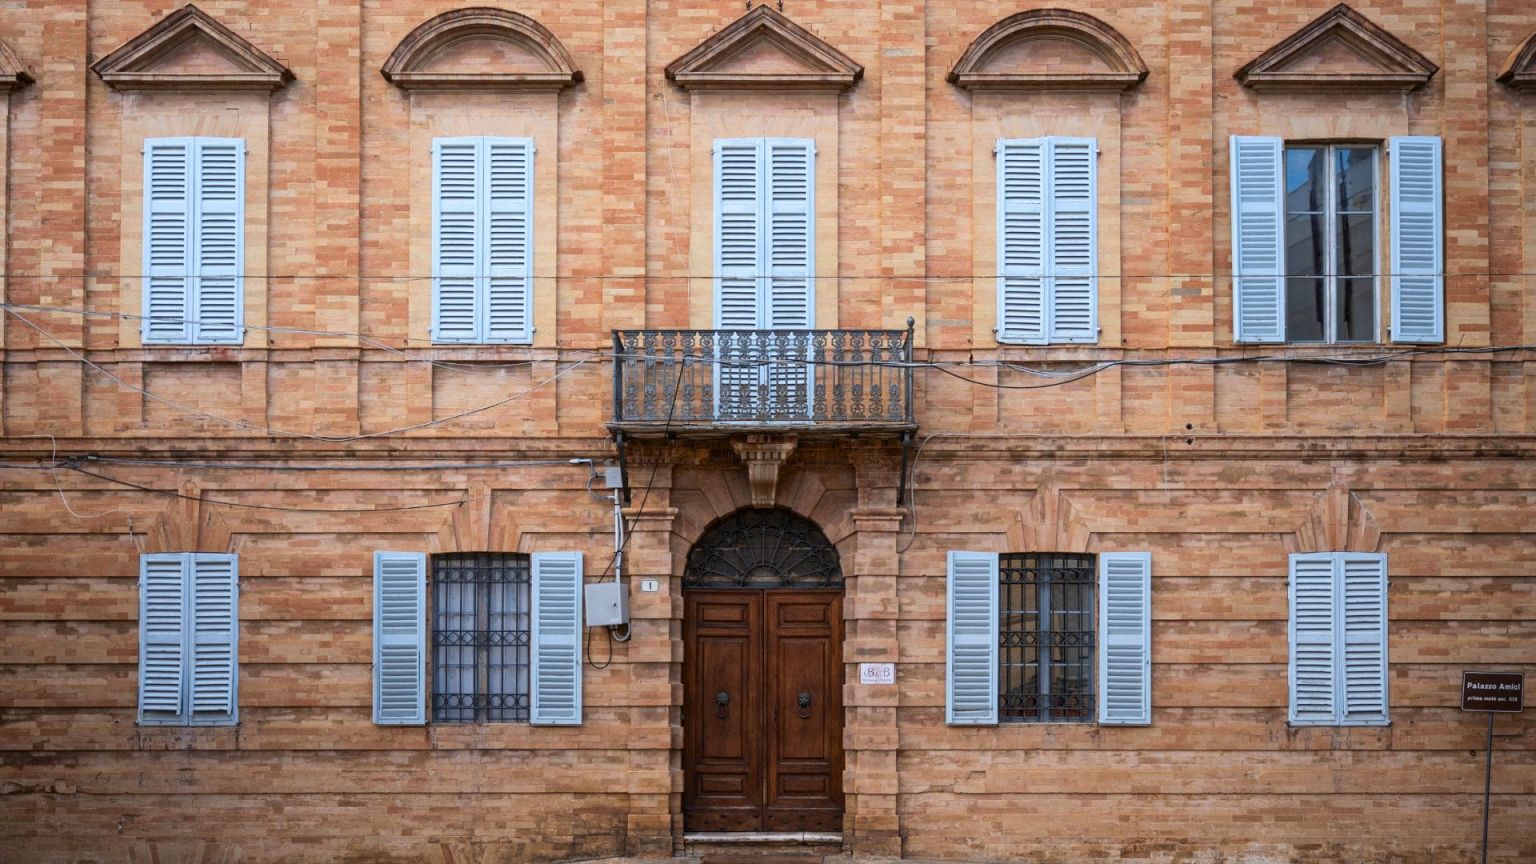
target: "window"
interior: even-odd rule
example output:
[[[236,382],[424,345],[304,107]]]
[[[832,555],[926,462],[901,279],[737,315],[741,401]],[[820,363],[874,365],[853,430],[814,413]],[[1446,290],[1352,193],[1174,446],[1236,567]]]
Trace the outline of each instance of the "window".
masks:
[[[1143,725],[1150,722],[1150,554],[1141,553],[1063,554],[1041,553],[991,553],[955,551],[948,557],[947,722],[953,725],[988,725],[1004,722],[1090,721],[1108,725]]]
[[[1434,137],[1394,137],[1388,143],[1388,254],[1384,258],[1380,233],[1383,196],[1380,147],[1367,143],[1286,143],[1277,138],[1234,136],[1231,143],[1235,337],[1238,342],[1346,343],[1380,341],[1380,274],[1387,271],[1391,302],[1391,339],[1398,342],[1442,342],[1444,337],[1441,140]]]
[[[237,557],[229,554],[156,553],[141,555],[140,602],[139,723],[147,725],[226,725],[236,723],[237,651]]]
[[[581,634],[582,557],[580,553],[453,553],[427,556],[416,552],[375,552],[374,595],[374,723],[418,726],[428,721],[427,704],[431,704],[431,721],[440,723],[525,722],[542,725],[579,725],[581,721]]]
[[[1366,553],[1313,553],[1291,555],[1289,569],[1289,661],[1290,723],[1298,725],[1384,725],[1388,722],[1386,577],[1386,555]]]
[[[533,141],[527,138],[468,137],[433,140],[433,181],[434,203],[432,257],[433,279],[432,338],[435,343],[527,343],[532,341],[532,272]]]
[[[1093,138],[1049,137],[1032,139],[1000,139],[997,144],[998,341],[1032,344],[1065,343],[1093,343],[1097,341],[1096,184],[1097,143]]]
[[[145,344],[240,344],[243,340],[244,209],[244,175],[245,145],[243,139],[194,137],[146,139],[144,150],[143,278],[141,339]]]

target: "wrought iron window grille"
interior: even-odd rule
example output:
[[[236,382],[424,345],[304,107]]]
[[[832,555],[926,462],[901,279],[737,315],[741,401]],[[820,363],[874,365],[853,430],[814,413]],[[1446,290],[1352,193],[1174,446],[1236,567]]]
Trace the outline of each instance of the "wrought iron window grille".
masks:
[[[741,510],[724,517],[708,527],[689,553],[685,568],[683,583],[685,587],[704,588],[840,588],[844,584],[838,552],[818,526],[786,508]]]
[[[1095,670],[1097,638],[1096,627],[1096,556],[1083,554],[1011,553],[999,557],[999,719],[1003,722],[1091,722],[1096,712]]]
[[[529,720],[531,621],[531,557],[525,554],[507,553],[438,554],[431,557],[432,639],[432,721],[439,723],[513,722]]]

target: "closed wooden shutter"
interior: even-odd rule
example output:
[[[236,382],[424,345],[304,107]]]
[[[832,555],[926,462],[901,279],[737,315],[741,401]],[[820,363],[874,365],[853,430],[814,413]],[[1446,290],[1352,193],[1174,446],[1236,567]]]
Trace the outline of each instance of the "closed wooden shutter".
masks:
[[[1282,196],[1283,141],[1276,137],[1232,136],[1230,140],[1231,175],[1232,251],[1234,274],[1234,337],[1236,342],[1259,343],[1278,343],[1285,341],[1284,316],[1285,279],[1284,240],[1284,200]]]
[[[433,143],[433,199],[434,203],[432,337],[436,343],[474,343],[480,341],[479,268],[480,237],[484,220],[480,192],[480,138],[439,138]]]
[[[764,326],[773,329],[801,329],[814,327],[812,284],[814,245],[812,230],[814,207],[814,143],[807,139],[769,139],[765,142],[766,176],[766,232],[765,245],[768,263]]]
[[[1440,137],[1426,136],[1391,137],[1389,144],[1391,192],[1390,228],[1391,238],[1392,341],[1415,343],[1440,343],[1444,341],[1444,286],[1442,144]]]
[[[1149,552],[1105,553],[1099,556],[1100,596],[1100,652],[1099,722],[1112,725],[1145,725],[1151,723],[1151,622],[1151,570]]]
[[[1290,559],[1289,584],[1289,617],[1290,653],[1288,674],[1290,695],[1289,720],[1294,724],[1330,724],[1337,720],[1336,680],[1338,663],[1336,650],[1334,556],[1326,553],[1292,555]]]
[[[486,165],[484,191],[486,204],[485,273],[485,328],[483,341],[490,343],[526,343],[532,340],[532,217],[534,149],[532,140],[524,138],[487,138],[483,144]]]
[[[408,725],[425,723],[426,673],[426,555],[419,553],[381,552],[374,554],[374,682],[373,721],[378,724]]]
[[[145,344],[185,343],[191,340],[191,261],[193,209],[194,139],[189,138],[146,139],[144,150],[143,281],[143,318],[140,337]]]
[[[720,329],[751,329],[767,326],[767,317],[760,302],[760,284],[765,262],[762,210],[766,193],[763,175],[764,139],[723,139],[715,141],[715,326]]]
[[[244,171],[245,147],[242,139],[194,138],[196,177],[195,216],[192,251],[194,273],[195,321],[193,328],[193,342],[208,344],[238,344],[243,341]]]
[[[196,554],[191,556],[192,625],[191,630],[191,674],[189,722],[199,724],[234,722],[236,718],[237,660],[237,556],[225,554]]]
[[[142,555],[140,559],[140,645],[138,718],[141,723],[180,722],[184,714],[184,672],[187,653],[186,638],[187,599],[185,570],[187,555],[155,553]]]
[[[1095,139],[1051,137],[1049,141],[1049,194],[1047,272],[1047,304],[1049,341],[1055,343],[1092,343],[1097,341],[1096,182],[1097,145]]]
[[[531,698],[530,722],[535,725],[580,725],[582,718],[582,627],[581,604],[583,580],[582,554],[577,551],[532,554],[532,615]]]
[[[953,725],[992,725],[998,723],[998,557],[995,553],[950,551],[947,560],[946,723]]]
[[[999,140],[997,152],[998,250],[999,263],[997,339],[1001,342],[1044,344],[1048,330],[1046,307],[1046,277],[1047,255],[1046,224],[1048,185],[1048,139]]]
[[[1385,554],[1345,553],[1338,556],[1337,567],[1342,604],[1338,610],[1342,645],[1342,708],[1340,722],[1350,724],[1386,724],[1388,717],[1387,641],[1387,579]]]

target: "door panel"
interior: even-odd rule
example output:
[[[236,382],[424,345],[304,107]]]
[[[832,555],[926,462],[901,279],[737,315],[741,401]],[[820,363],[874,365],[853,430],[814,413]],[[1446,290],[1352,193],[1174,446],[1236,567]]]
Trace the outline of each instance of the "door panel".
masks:
[[[685,593],[684,794],[685,829],[692,831],[839,831],[842,819],[842,624],[840,591],[734,590],[691,590]],[[724,707],[715,703],[718,692],[728,695]]]

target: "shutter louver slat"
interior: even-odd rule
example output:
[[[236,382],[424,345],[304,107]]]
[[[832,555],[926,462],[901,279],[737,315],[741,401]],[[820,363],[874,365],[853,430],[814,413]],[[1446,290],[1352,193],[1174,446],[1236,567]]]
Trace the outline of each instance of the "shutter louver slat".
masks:
[[[473,343],[481,340],[478,282],[481,268],[478,252],[483,212],[479,195],[481,168],[480,141],[474,138],[452,138],[434,140],[434,165],[433,178],[434,206],[432,338],[437,343]]]
[[[533,140],[492,138],[487,141],[487,162],[488,235],[485,254],[487,278],[486,295],[486,341],[500,343],[531,342],[533,155]]]
[[[1096,216],[1096,140],[1089,138],[1051,138],[1049,164],[1049,249],[1047,265],[1048,288],[1046,301],[1049,342],[1089,343],[1097,341]]]
[[[1234,272],[1234,338],[1236,342],[1275,343],[1284,341],[1284,288],[1282,168],[1283,142],[1275,137],[1232,136],[1230,140],[1231,158],[1231,207],[1233,223],[1232,253]]]
[[[183,713],[185,639],[185,556],[177,554],[147,554],[141,556],[140,605],[139,722],[177,721]]]
[[[1341,720],[1345,722],[1383,723],[1387,720],[1386,601],[1385,556],[1378,554],[1341,555],[1343,671]]]
[[[373,720],[376,724],[409,725],[425,723],[426,556],[420,553],[376,552],[374,558],[374,697]]]
[[[1337,708],[1336,691],[1335,586],[1333,556],[1326,554],[1291,555],[1290,568],[1290,721],[1297,724],[1334,722]]]
[[[951,725],[995,725],[998,717],[997,663],[998,657],[998,556],[994,553],[951,551],[948,555],[947,599],[946,722]]]
[[[998,140],[998,254],[999,264],[997,341],[1044,345],[1047,332],[1046,249],[1046,196],[1048,166],[1045,139]]]
[[[1405,136],[1390,139],[1392,306],[1392,337],[1394,342],[1439,343],[1444,341],[1444,322],[1442,144],[1439,137]]]
[[[192,206],[191,189],[193,139],[150,139],[145,142],[143,292],[142,341],[149,344],[184,343],[191,339],[189,291]]]
[[[531,703],[530,722],[535,725],[580,725],[582,717],[581,599],[583,582],[582,555],[577,552],[535,553],[532,557],[532,606]]]
[[[192,631],[192,658],[189,718],[192,723],[233,721],[235,717],[237,675],[237,568],[234,555],[196,554],[191,557]]]
[[[243,340],[243,304],[242,293],[243,251],[244,143],[238,139],[215,139],[195,138],[198,191],[196,202],[193,293],[195,313],[193,327],[193,341],[214,344],[237,344]]]
[[[1116,725],[1145,725],[1151,723],[1150,608],[1151,578],[1150,553],[1105,553],[1100,556],[1100,624],[1102,631],[1100,642],[1100,723]]]

